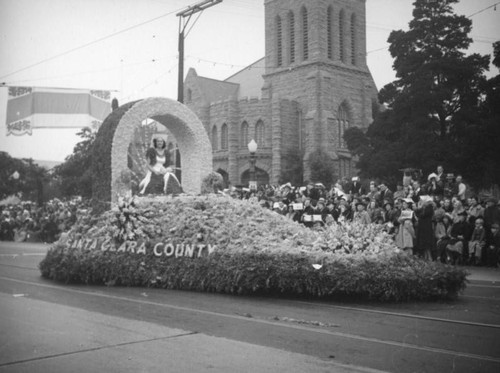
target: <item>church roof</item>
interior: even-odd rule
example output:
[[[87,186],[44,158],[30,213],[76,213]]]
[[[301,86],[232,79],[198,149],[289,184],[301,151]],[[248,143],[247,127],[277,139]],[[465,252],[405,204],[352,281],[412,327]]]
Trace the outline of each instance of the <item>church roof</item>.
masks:
[[[217,80],[209,78],[197,76],[197,82],[200,89],[208,102],[213,102],[223,100],[230,98],[236,98],[238,92],[239,84]]]

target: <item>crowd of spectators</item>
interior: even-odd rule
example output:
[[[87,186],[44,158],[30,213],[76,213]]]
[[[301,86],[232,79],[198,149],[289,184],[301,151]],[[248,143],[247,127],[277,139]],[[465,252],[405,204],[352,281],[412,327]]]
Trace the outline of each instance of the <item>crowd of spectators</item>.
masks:
[[[70,200],[65,200],[53,199],[41,205],[27,201],[4,206],[0,206],[0,240],[5,241],[14,241],[23,242],[23,241],[52,243],[58,239],[61,233],[70,228],[76,221],[78,212],[87,209],[87,203],[80,198],[74,198]]]
[[[260,185],[256,191],[245,188],[234,188],[226,192],[234,198],[247,199],[312,229],[332,224],[341,224],[352,221],[362,224],[381,224],[386,231],[393,236],[396,244],[401,250],[427,259],[449,263],[498,267],[500,263],[500,207],[497,200],[491,196],[482,199],[469,191],[461,176],[443,172],[443,167],[438,166],[435,173],[431,173],[426,179],[406,174],[393,192],[384,182],[363,182],[357,177],[340,180],[329,188],[320,183],[309,182],[304,186],[294,186],[289,183],[280,186]],[[30,202],[26,202],[0,207],[0,240],[9,241],[54,242],[75,223],[78,213],[88,210],[88,203],[80,198],[65,200],[54,199],[40,206]]]
[[[381,224],[387,232],[393,235],[396,244],[401,250],[427,259],[446,263],[495,267],[499,266],[500,245],[500,207],[497,200],[491,196],[482,198],[472,194],[460,175],[445,173],[442,166],[438,166],[436,170],[425,178],[405,174],[402,181],[393,192],[384,182],[363,182],[357,177],[353,177],[351,181],[341,180],[329,188],[320,183],[309,182],[304,186],[294,186],[289,183],[279,186],[264,185],[253,191],[246,188],[234,188],[229,193],[233,198],[249,199],[292,220],[312,228],[352,221],[364,224]]]

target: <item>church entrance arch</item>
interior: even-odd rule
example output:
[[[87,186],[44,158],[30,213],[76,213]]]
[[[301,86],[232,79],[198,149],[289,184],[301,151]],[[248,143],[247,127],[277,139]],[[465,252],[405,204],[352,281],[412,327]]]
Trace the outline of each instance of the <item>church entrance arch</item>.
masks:
[[[223,178],[223,187],[226,188],[228,187],[229,183],[229,174],[224,169],[218,168],[216,172],[218,172]]]
[[[179,152],[182,159],[182,187],[185,193],[194,194],[200,194],[202,179],[212,171],[212,150],[210,142],[203,125],[196,115],[184,105],[176,101],[166,98],[149,98],[142,100],[125,104],[114,111],[106,118],[97,134],[94,149],[93,176],[93,199],[96,203],[109,205],[117,200],[118,196],[131,195],[130,170],[128,166],[128,154],[129,146],[134,137],[134,131],[147,118],[151,118],[166,127],[176,139]],[[103,205],[99,209],[103,211]]]
[[[269,184],[269,179],[270,181],[269,175],[266,171],[258,167],[255,167],[255,177],[258,184],[259,185],[265,185]],[[250,180],[250,170],[247,169],[242,173],[241,178],[241,184],[244,185],[248,185]]]

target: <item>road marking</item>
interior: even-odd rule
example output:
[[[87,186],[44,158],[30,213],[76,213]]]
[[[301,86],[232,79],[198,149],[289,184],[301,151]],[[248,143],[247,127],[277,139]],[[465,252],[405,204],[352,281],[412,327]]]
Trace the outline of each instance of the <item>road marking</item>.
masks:
[[[462,296],[462,297],[469,298],[480,299],[484,299],[489,300],[496,301],[500,300],[500,298],[494,297],[479,296],[463,295]]]
[[[318,302],[318,303],[295,300],[291,303],[296,303],[309,305],[317,307],[318,306],[328,308],[339,309],[344,310],[379,314],[398,317],[418,319],[429,321],[443,322],[462,325],[482,327],[500,329],[500,325],[496,324],[490,324],[459,320],[438,318],[434,317],[403,313],[355,307],[343,306],[327,304]],[[487,299],[492,301],[496,301],[500,300],[499,298],[491,297],[469,296],[463,295],[463,297],[482,299]],[[0,266],[7,266],[38,271],[38,268],[26,267],[0,263]]]
[[[225,314],[217,312],[197,309],[186,307],[144,300],[87,291],[75,289],[70,287],[65,287],[43,284],[0,276],[1,280],[10,281],[35,286],[86,295],[129,302],[133,303],[150,305],[164,308],[190,312],[230,319],[288,328],[322,334],[374,343],[382,344],[402,348],[406,348],[428,352],[450,355],[457,357],[461,357],[498,363],[500,363],[500,358],[489,356],[449,350],[392,341],[340,332],[333,331],[292,324],[286,324],[279,322],[275,322],[268,320],[230,314]],[[493,325],[493,327],[500,327],[499,325]]]
[[[329,308],[339,309],[351,311],[355,311],[380,314],[399,317],[419,319],[430,321],[442,322],[481,327],[494,328],[500,329],[500,325],[494,324],[489,324],[458,320],[448,319],[426,316],[386,311],[354,307],[332,305],[328,304],[320,303],[314,303],[302,301],[295,301],[293,302],[304,304],[324,307]]]
[[[46,253],[21,253],[17,254],[0,254],[0,257],[15,257],[13,258],[20,256],[46,256]]]
[[[17,265],[10,264],[0,263],[0,266],[6,267],[19,268],[23,269],[34,270],[38,271],[40,270],[36,267],[29,267],[25,266]]]
[[[198,334],[198,332],[189,332],[171,336],[159,337],[134,341],[126,342],[110,345],[101,346],[93,348],[85,349],[74,351],[56,354],[38,357],[22,360],[4,363],[0,364],[0,367],[16,365],[30,362],[43,360],[77,354],[82,353],[102,350],[106,349],[119,347],[137,344],[151,342],[176,338]]]
[[[500,289],[500,286],[488,285],[486,285],[470,284],[466,286],[471,287],[476,287],[491,288]]]

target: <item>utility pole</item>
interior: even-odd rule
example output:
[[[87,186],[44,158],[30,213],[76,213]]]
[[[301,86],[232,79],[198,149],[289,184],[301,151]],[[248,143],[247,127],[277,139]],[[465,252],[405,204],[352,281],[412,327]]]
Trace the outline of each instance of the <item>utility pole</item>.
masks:
[[[179,18],[179,41],[178,45],[179,55],[178,83],[178,101],[183,103],[184,99],[184,86],[183,82],[184,76],[184,40],[187,34],[185,36],[185,30],[188,25],[193,14],[200,12],[212,6],[222,2],[224,0],[204,0],[190,6],[186,9],[176,14]]]

